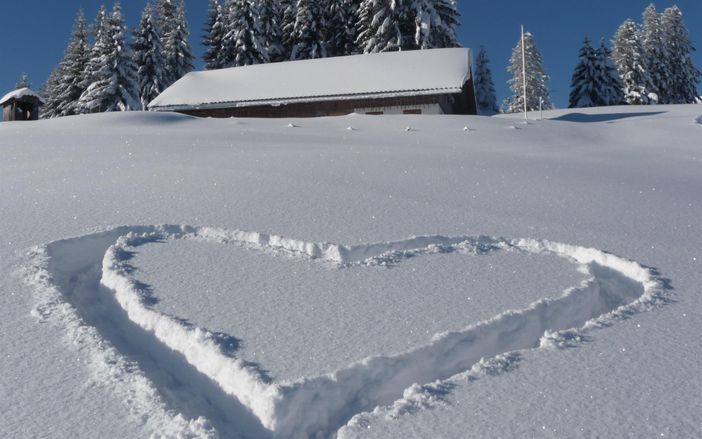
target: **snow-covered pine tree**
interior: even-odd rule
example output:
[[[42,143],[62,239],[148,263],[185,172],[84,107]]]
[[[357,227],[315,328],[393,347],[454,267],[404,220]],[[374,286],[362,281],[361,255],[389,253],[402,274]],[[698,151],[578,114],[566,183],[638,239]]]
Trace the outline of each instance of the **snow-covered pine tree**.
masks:
[[[523,65],[526,65],[527,98],[526,102],[528,111],[538,110],[540,106],[544,109],[553,109],[549,91],[546,85],[548,77],[545,73],[543,65],[543,58],[535,45],[532,33],[524,33],[525,63],[522,62],[522,43],[521,39],[513,50],[507,71],[512,74],[512,78],[507,82],[513,94],[504,104],[506,114],[523,111],[525,99],[523,86],[524,82]]]
[[[414,34],[405,27],[407,21],[405,17],[406,9],[403,4],[403,0],[363,0],[359,8],[358,17],[356,44],[360,53],[372,53],[392,51],[407,49],[406,42],[408,33],[414,38]],[[403,37],[403,29],[405,32]]]
[[[113,111],[126,111],[139,109],[140,105],[137,96],[137,86],[136,69],[133,62],[131,52],[125,40],[127,30],[122,15],[120,2],[116,2],[110,16],[103,22],[91,54],[92,56],[88,64],[88,70],[95,73],[89,78],[90,83],[80,98],[79,103],[81,112],[86,113]]]
[[[259,13],[256,3],[252,0],[225,0],[224,6],[225,26],[225,35],[222,41],[222,49],[219,61],[223,67],[235,67],[265,63],[269,61],[267,49],[262,38]]]
[[[256,9],[258,10],[260,33],[260,37],[266,50],[267,56],[267,62],[278,62],[287,59],[283,41],[283,11],[281,2],[266,0],[256,0]]]
[[[569,108],[578,108],[598,106],[601,101],[599,96],[601,85],[596,64],[597,60],[595,51],[592,46],[588,37],[586,37],[580,50],[579,55],[579,60],[574,71],[571,81],[571,90],[569,98]]]
[[[44,105],[40,107],[40,119],[46,119],[53,118],[59,116],[58,112],[58,108],[61,103],[58,98],[60,89],[62,72],[61,65],[57,65],[51,72],[46,82],[42,87],[41,92],[45,99]]]
[[[74,25],[71,39],[58,69],[59,73],[59,79],[49,98],[55,110],[50,117],[74,115],[79,113],[79,100],[86,87],[84,79],[91,53],[91,49],[88,39],[88,30],[83,10],[80,9]],[[104,9],[99,17],[104,18]]]
[[[134,56],[134,63],[137,70],[138,84],[138,95],[142,110],[146,110],[149,102],[157,97],[166,87],[165,57],[163,57],[160,33],[150,4],[147,4],[142,13],[139,26],[134,29],[132,48]]]
[[[456,34],[456,29],[459,15],[455,0],[363,0],[359,8],[356,43],[360,51],[367,53],[401,50],[408,50],[453,47],[459,46]]]
[[[651,93],[651,81],[646,68],[645,54],[640,39],[640,33],[636,24],[631,20],[626,20],[618,29],[613,40],[613,50],[612,55],[621,80],[624,99],[628,104],[641,105],[656,103],[657,97],[655,93]]]
[[[643,14],[643,23],[640,29],[640,38],[644,54],[644,65],[650,79],[649,89],[649,93],[655,93],[658,98],[658,103],[667,103],[671,99],[667,95],[667,91],[669,87],[668,80],[671,73],[668,69],[666,48],[663,39],[663,32],[661,20],[661,14],[658,13],[654,4],[650,4],[645,10]]]
[[[481,46],[476,59],[476,64],[474,78],[474,85],[478,110],[480,114],[491,115],[499,112],[496,97],[496,93],[491,71],[488,65],[489,61],[487,57],[485,49]]]
[[[19,81],[16,84],[15,88],[18,89],[27,88],[31,88],[31,83],[30,83],[28,75],[24,72],[23,72],[20,77]]]
[[[456,34],[456,29],[459,24],[458,18],[460,14],[458,12],[455,0],[405,0],[408,4],[408,13],[415,23],[414,36],[414,43],[418,49],[425,49],[455,47],[460,47]]]
[[[162,42],[165,47],[165,41],[174,31],[176,24],[177,12],[177,6],[174,0],[156,0],[156,10],[158,18],[158,28],[160,29],[162,36]]]
[[[339,56],[350,55],[356,53],[355,37],[356,15],[358,11],[358,2],[353,0],[338,0],[330,2],[327,10],[328,36],[328,56]]]
[[[319,58],[323,58],[327,56],[327,26],[325,20],[326,16],[325,12],[328,7],[328,0],[297,0],[295,12],[295,22],[292,30],[291,41],[292,46],[290,60],[298,60]]]
[[[188,73],[194,70],[194,57],[189,39],[190,35],[185,4],[185,0],[180,0],[177,6],[177,18],[175,31],[172,38],[172,46],[178,49],[176,52],[177,56],[174,61],[176,80]]]
[[[159,17],[158,28],[161,29],[162,41],[168,74],[167,83],[169,85],[176,81],[194,69],[192,48],[189,42],[189,30],[187,22],[184,0],[158,0],[157,9],[159,13]]]
[[[89,34],[92,38],[93,43],[89,51],[86,56],[87,61],[84,69],[81,75],[79,86],[81,93],[75,105],[76,114],[87,112],[81,99],[87,89],[96,79],[103,68],[101,62],[101,58],[108,40],[107,31],[108,13],[104,4],[102,4],[94,21],[90,26],[89,30]]]
[[[89,34],[92,38],[93,43],[97,41],[99,38],[105,31],[109,17],[105,4],[101,4],[97,16],[92,24],[89,29]]]
[[[221,8],[222,22],[222,38],[219,50],[217,54],[217,58],[213,61],[213,64],[218,66],[219,69],[231,66],[235,57],[234,51],[235,43],[232,39],[227,38],[233,26],[231,22],[231,15],[236,3],[236,0],[224,0]]]
[[[205,69],[210,70],[218,69],[223,67],[219,61],[221,57],[220,53],[222,49],[222,42],[225,35],[225,26],[222,6],[219,0],[210,0],[208,8],[208,16],[204,31],[205,32],[202,43],[206,48],[203,58],[205,65]]]
[[[61,62],[51,73],[41,92],[45,97],[45,103],[41,110],[41,118],[49,118],[78,114],[78,100],[83,92],[83,76],[89,59],[90,51],[88,40],[88,31],[83,10],[78,12],[73,28],[72,35]]]
[[[280,0],[280,7],[283,12],[283,15],[281,27],[281,38],[284,51],[283,60],[289,60],[292,51],[293,41],[293,36],[295,25],[297,0]]]
[[[668,103],[678,104],[695,102],[698,96],[697,87],[701,74],[692,62],[691,54],[695,49],[689,38],[688,31],[683,21],[682,12],[676,5],[665,10],[661,20],[664,31],[663,41],[667,51],[667,62],[670,75],[667,83],[668,89],[666,95],[669,99]]]
[[[606,45],[603,37],[599,48],[596,51],[596,66],[598,74],[600,86],[600,90],[598,94],[600,100],[596,105],[605,106],[620,105],[624,103],[624,99],[622,90],[622,86],[617,69],[612,60],[610,50]]]

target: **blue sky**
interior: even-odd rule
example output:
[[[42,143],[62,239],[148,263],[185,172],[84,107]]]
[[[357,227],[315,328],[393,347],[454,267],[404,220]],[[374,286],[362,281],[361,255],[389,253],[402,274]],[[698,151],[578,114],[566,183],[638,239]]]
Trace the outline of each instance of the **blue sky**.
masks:
[[[585,34],[597,42],[603,36],[609,41],[621,22],[628,18],[640,21],[641,13],[651,0],[538,0],[534,1],[492,0],[459,0],[462,25],[459,31],[460,40],[464,46],[474,48],[484,45],[488,52],[500,101],[508,95],[506,66],[511,52],[519,37],[519,25],[523,23],[535,36],[537,46],[543,54],[547,72],[552,78],[549,85],[554,102],[559,106],[566,106],[571,75],[577,60],[577,54]],[[3,36],[0,40],[0,94],[12,89],[23,71],[27,71],[34,87],[39,88],[62,55],[69,37],[76,12],[82,6],[91,21],[103,1],[97,0],[26,1],[2,0],[0,4],[0,17],[3,23]],[[682,10],[693,42],[701,49],[693,55],[696,66],[702,69],[702,1],[698,0],[654,1],[659,10],[676,3]],[[201,55],[200,36],[206,14],[207,0],[186,0],[194,50],[197,55]],[[124,11],[130,26],[136,25],[145,0],[123,0]]]

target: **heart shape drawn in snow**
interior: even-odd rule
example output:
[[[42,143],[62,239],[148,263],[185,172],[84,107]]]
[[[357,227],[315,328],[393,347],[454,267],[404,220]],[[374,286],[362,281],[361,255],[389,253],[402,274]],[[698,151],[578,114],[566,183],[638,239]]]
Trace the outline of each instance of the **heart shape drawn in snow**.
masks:
[[[162,436],[171,437],[330,437],[355,415],[401,399],[404,390],[416,384],[432,383],[466,371],[480,360],[519,350],[566,345],[580,339],[587,330],[610,324],[626,316],[651,309],[665,301],[665,283],[653,269],[600,250],[534,239],[507,239],[482,236],[423,236],[401,241],[352,246],[307,242],[260,233],[185,226],[126,226],[99,233],[54,242],[30,250],[23,275],[36,294],[37,302],[32,314],[61,326],[72,344],[89,353],[94,379],[130,403],[130,409],[147,421],[148,428]],[[250,248],[286,252],[317,261],[353,268],[401,264],[405,259],[437,253],[470,253],[478,255],[509,250],[529,255],[545,254],[562,257],[588,272],[590,280],[568,289],[558,298],[540,300],[523,309],[508,311],[459,331],[438,334],[427,344],[399,355],[370,357],[326,375],[276,383],[242,359],[232,358],[226,347],[231,338],[225,334],[214,333],[153,309],[149,295],[132,275],[134,268],[128,264],[134,249],[145,244],[171,240],[194,240],[222,244],[242,244]]]

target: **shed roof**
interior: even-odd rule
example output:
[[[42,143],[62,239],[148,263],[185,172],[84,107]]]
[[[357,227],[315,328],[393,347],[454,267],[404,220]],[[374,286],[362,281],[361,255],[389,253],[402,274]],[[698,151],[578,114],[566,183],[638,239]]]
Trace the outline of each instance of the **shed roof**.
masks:
[[[42,97],[40,95],[29,88],[21,88],[8,93],[0,100],[0,106],[4,105],[11,100],[21,100],[24,98],[30,97],[38,99],[42,103],[44,102]]]
[[[358,55],[267,64],[189,73],[166,90],[149,104],[149,108],[156,110],[204,109],[261,105],[276,105],[299,102],[427,94],[458,93],[471,77],[471,51],[465,47]]]

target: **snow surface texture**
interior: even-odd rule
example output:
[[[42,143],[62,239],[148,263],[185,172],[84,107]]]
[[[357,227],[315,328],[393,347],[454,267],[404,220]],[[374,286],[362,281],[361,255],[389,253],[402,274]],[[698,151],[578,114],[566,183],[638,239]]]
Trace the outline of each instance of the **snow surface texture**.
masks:
[[[80,346],[93,352],[93,359],[98,371],[118,380],[117,392],[134,395],[131,408],[149,419],[155,434],[173,430],[176,436],[209,436],[211,422],[219,426],[226,422],[229,429],[219,432],[226,436],[234,432],[245,437],[259,437],[270,431],[273,437],[329,437],[356,414],[391,403],[394,411],[404,404],[415,404],[417,383],[426,384],[464,372],[483,359],[541,346],[566,346],[582,338],[588,330],[613,323],[624,316],[650,308],[663,300],[664,285],[650,269],[599,250],[535,240],[508,240],[489,237],[415,237],[404,241],[352,246],[307,242],[262,233],[188,227],[154,226],[150,227],[125,227],[106,232],[55,242],[33,251],[26,280],[36,290],[39,302],[33,313],[44,320],[54,320]],[[492,319],[467,326],[465,330],[435,335],[431,344],[391,357],[371,357],[325,376],[305,378],[294,382],[272,383],[243,360],[230,357],[221,345],[222,336],[155,311],[149,305],[148,296],[131,276],[130,256],[136,248],[147,243],[174,239],[197,239],[221,243],[241,243],[264,249],[278,249],[345,267],[397,264],[408,258],[437,253],[469,252],[477,254],[511,250],[532,254],[551,253],[583,265],[592,278],[584,284],[568,289],[561,298],[540,300],[525,309],[505,312]],[[218,408],[230,419],[184,421],[182,416],[166,413],[154,390],[144,379],[142,372],[130,373],[127,361],[100,342],[93,325],[115,345],[109,337],[128,332],[123,328],[131,324],[138,326],[134,331],[141,347],[152,352],[153,365],[137,364],[140,371],[154,366],[168,368],[168,355],[158,358],[160,343],[183,356],[192,368],[215,382],[224,394],[234,396],[244,407],[232,403]],[[178,372],[179,382],[185,382],[192,371]],[[258,418],[250,419],[248,409]],[[202,398],[214,399],[207,393]]]
[[[322,432],[348,438],[437,437],[700,437],[700,369],[702,222],[699,106],[684,106],[628,107],[544,112],[545,121],[503,117],[348,117],[307,120],[204,120],[169,114],[119,114],[82,116],[23,124],[0,123],[0,334],[0,432],[7,437],[47,437],[268,436],[287,428]],[[515,296],[504,308],[431,333],[450,333],[404,349],[378,352],[318,373],[269,379],[265,361],[252,365],[246,349],[232,349],[241,333],[223,329],[204,316],[188,322],[154,301],[141,281],[140,255],[193,246],[266,256],[363,276],[372,270],[398,273],[420,262],[522,258],[530,263],[543,260],[556,277],[554,258],[575,272],[584,264],[548,251],[535,255],[523,241],[490,237],[532,237],[537,247],[560,241],[606,259],[608,263],[588,264],[589,277],[611,301],[592,301],[584,282],[560,297],[530,282],[542,306]],[[406,237],[429,233],[448,238],[476,232],[501,245],[485,254],[467,255],[453,249],[454,241],[434,247],[439,252],[405,259],[402,252],[387,269],[350,258],[347,266],[310,253],[324,241],[347,243],[339,248],[367,247],[369,243],[407,243]],[[226,369],[279,397],[259,397],[261,417],[196,366],[142,325],[146,316],[194,340],[193,354],[207,349]],[[434,369],[421,353],[442,349],[480,326],[495,336],[510,320],[529,329],[541,319],[538,310],[559,306],[582,311],[599,302],[605,306],[589,319],[607,327],[595,330],[585,321],[571,321],[572,331],[543,327],[457,347],[449,354],[467,357],[455,373],[450,361]],[[237,228],[277,233],[295,243],[312,243],[311,251],[290,251],[264,244],[219,241]],[[664,290],[669,303],[650,312],[621,315],[615,310],[652,307],[635,272],[649,277]],[[302,423],[297,410],[312,393],[326,403]],[[203,288],[216,289],[231,271],[210,271]],[[437,270],[426,282],[445,276],[463,282],[464,272]],[[234,319],[244,310],[221,308],[216,314]],[[369,388],[374,372],[394,377]],[[189,224],[193,226],[118,227],[131,224]],[[403,325],[403,315],[387,314],[388,325]],[[426,253],[431,240],[408,245]],[[394,372],[412,364],[407,381]],[[335,292],[352,295],[353,290],[342,283]],[[128,298],[131,317],[117,298]],[[370,258],[386,251],[371,245]],[[605,267],[615,260],[624,264],[614,270]],[[495,293],[466,289],[470,295]],[[380,329],[368,325],[368,338]],[[336,389],[339,378],[350,386]],[[117,290],[100,284],[114,282]]]
[[[338,269],[336,265],[302,257],[288,257],[283,251],[252,251],[241,245],[214,245],[210,242],[180,239],[147,244],[136,248],[129,262],[135,269],[132,275],[149,294],[148,300],[156,311],[175,316],[216,332],[235,335],[231,351],[238,357],[259,365],[274,382],[292,381],[305,377],[328,374],[371,356],[389,356],[418,348],[430,342],[433,334],[464,329],[466,322],[481,322],[509,309],[521,309],[540,299],[557,297],[570,286],[579,284],[588,277],[563,258],[549,255],[534,257],[518,252],[491,252],[479,255],[471,253],[437,253],[426,257],[405,259],[401,264],[366,266],[362,269]]]

